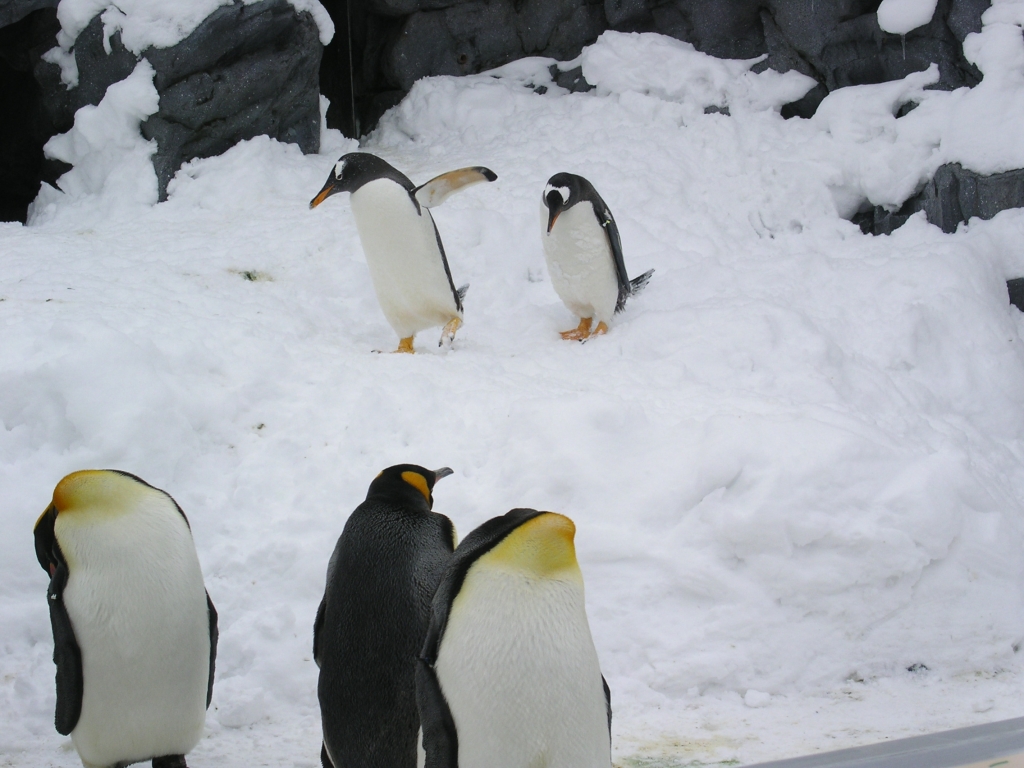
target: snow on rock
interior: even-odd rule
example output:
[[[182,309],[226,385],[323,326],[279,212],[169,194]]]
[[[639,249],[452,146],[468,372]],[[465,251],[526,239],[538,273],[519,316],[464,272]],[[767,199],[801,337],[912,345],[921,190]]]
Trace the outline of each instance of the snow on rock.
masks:
[[[144,140],[139,131],[140,122],[159,109],[159,97],[153,84],[154,70],[148,61],[142,59],[128,78],[109,87],[99,105],[82,107],[76,114],[74,127],[66,133],[55,136],[43,148],[47,156],[71,164],[73,168],[58,179],[59,190],[45,184],[30,210],[30,223],[44,223],[60,216],[71,216],[69,209],[76,208],[75,217],[125,217],[133,215],[139,207],[151,205],[157,201],[157,179],[150,159],[157,149],[156,142]]]
[[[173,3],[162,0],[118,0],[117,4],[106,0],[61,0],[57,8],[57,16],[62,28],[58,35],[58,44],[63,51],[70,51],[82,30],[97,16],[101,16],[104,30],[104,40],[109,54],[109,38],[116,32],[120,33],[122,44],[137,56],[150,47],[169,48],[186,38],[215,10],[224,5],[229,5],[235,0],[177,0]],[[318,0],[295,0],[291,4],[299,11],[307,11],[312,14],[319,28],[321,42],[326,45],[333,37],[334,27],[329,15]],[[258,0],[241,0],[248,5]]]
[[[609,31],[602,34],[598,43],[585,49],[580,58],[586,80],[597,87],[601,94],[635,92],[650,95],[665,101],[684,103],[702,111],[707,107],[750,109],[776,109],[805,95],[817,82],[795,71],[780,73],[770,70],[755,74],[748,70],[762,59],[740,60],[719,59],[697,51],[692,44],[657,34],[624,33]]]
[[[882,30],[890,33],[904,35],[930,22],[935,12],[937,0],[882,0],[877,11],[878,24]]]
[[[456,469],[435,491],[435,509],[451,516],[461,534],[517,505],[557,510],[574,518],[592,631],[613,696],[615,764],[680,766],[723,761],[754,762],[1020,715],[1024,609],[1024,315],[1008,305],[1005,279],[1024,274],[1024,211],[1009,210],[946,235],[917,215],[889,237],[867,237],[841,216],[834,189],[896,201],[910,176],[943,158],[953,95],[924,90],[929,73],[836,96],[817,121],[783,120],[771,103],[738,100],[731,115],[703,112],[707,97],[743,93],[750,67],[694,60],[684,74],[707,71],[706,90],[675,91],[641,77],[642,63],[690,53],[653,37],[608,35],[586,53],[603,87],[585,95],[551,84],[548,60],[533,60],[480,76],[421,80],[363,144],[420,183],[451,168],[484,163],[499,180],[463,192],[433,211],[456,284],[470,282],[464,326],[452,350],[439,349],[432,331],[420,334],[417,356],[371,354],[396,342],[378,308],[346,195],[307,208],[339,156],[357,145],[327,130],[320,156],[260,136],[179,170],[163,203],[139,205],[137,179],[113,173],[81,194],[46,192],[29,226],[0,225],[0,499],[0,751],[12,766],[78,764],[52,729],[53,675],[43,573],[34,562],[30,531],[60,476],[83,467],[117,467],[171,492],[189,517],[222,630],[207,736],[189,759],[196,765],[316,765],[320,739],[310,632],[333,542],[379,469],[404,460]],[[537,213],[544,182],[558,170],[590,178],[615,214],[630,275],[655,268],[654,279],[599,338],[582,345],[563,342],[557,332],[576,324],[546,280]],[[131,76],[138,95],[113,123],[123,132],[144,112],[146,72]],[[602,79],[602,57],[628,62],[631,80]],[[892,113],[906,97],[921,105],[898,119]]]

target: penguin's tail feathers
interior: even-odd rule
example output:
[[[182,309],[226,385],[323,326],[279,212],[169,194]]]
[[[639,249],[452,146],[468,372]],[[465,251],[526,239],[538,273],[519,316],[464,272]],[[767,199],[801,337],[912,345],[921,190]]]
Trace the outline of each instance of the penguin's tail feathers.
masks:
[[[458,288],[456,292],[458,296],[460,303],[464,300],[469,288],[469,284],[466,284]]]
[[[632,296],[639,294],[648,284],[655,270],[653,269],[648,270],[648,271],[629,281],[629,295]]]
[[[618,301],[615,308],[616,313],[622,311],[628,298],[637,295],[646,287],[652,276],[655,270],[652,269],[629,281],[625,289],[621,291]]]

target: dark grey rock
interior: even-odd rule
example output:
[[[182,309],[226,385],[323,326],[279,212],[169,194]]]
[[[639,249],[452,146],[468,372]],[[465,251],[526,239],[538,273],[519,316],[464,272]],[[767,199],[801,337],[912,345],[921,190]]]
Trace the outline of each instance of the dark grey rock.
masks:
[[[34,64],[34,74],[42,89],[44,106],[53,124],[60,133],[71,129],[74,123],[74,113],[83,106],[98,104],[111,84],[121,81],[131,74],[138,62],[137,58],[121,44],[120,33],[114,33],[110,39],[111,53],[107,54],[103,46],[103,24],[97,16],[82,31],[76,41],[73,51],[79,74],[78,87],[68,88],[61,80],[61,71],[57,65],[37,59]]]
[[[57,7],[59,0],[0,0],[0,29],[19,22],[33,12],[41,9]]]
[[[854,218],[864,232],[877,235],[890,233],[906,222],[909,217],[923,210],[928,220],[948,234],[954,232],[959,224],[975,217],[988,220],[1004,209],[1024,207],[1024,169],[985,176],[963,168],[960,164],[947,164],[940,167],[924,188],[904,203],[898,211],[890,212],[877,206]]]
[[[798,101],[782,108],[784,117],[811,117],[824,96],[838,87],[895,80],[938,63],[940,75],[936,88],[949,90],[978,83],[981,73],[962,56],[961,44],[965,35],[980,28],[980,17],[990,0],[939,0],[932,21],[902,37],[881,31],[875,18],[879,0],[323,0],[341,32],[327,48],[321,80],[332,103],[327,125],[362,134],[372,129],[384,103],[394,103],[394,92],[406,92],[417,79],[427,76],[472,74],[524,56],[540,55],[568,62],[606,29],[659,32],[693,44],[700,51],[723,58],[744,59],[766,56],[756,69],[796,70],[815,79],[819,85]]]
[[[651,15],[645,0],[604,0],[604,11],[607,22],[612,28],[621,28],[625,25],[643,20],[649,19]]]
[[[1024,311],[1024,278],[1014,278],[1007,281],[1007,289],[1010,304],[1018,308],[1018,310]]]
[[[522,3],[511,0],[471,0],[439,10],[424,10],[413,13],[404,22],[394,40],[384,46],[381,55],[381,71],[385,82],[402,91],[407,91],[417,79],[432,75],[464,75],[496,67],[527,55],[558,55],[554,58],[573,58],[603,30],[603,5],[585,0],[570,0],[562,4],[545,0],[527,0]]]
[[[990,6],[990,0],[953,0],[952,5],[946,18],[946,23],[957,40],[962,43],[967,34],[980,31],[982,27],[981,16]]]
[[[287,0],[263,0],[247,6],[239,2],[216,9],[193,33],[172,48],[150,48],[141,53],[155,68],[154,84],[160,96],[159,111],[141,125],[144,137],[157,140],[158,148],[153,160],[158,179],[160,198],[165,199],[167,183],[184,161],[219,154],[240,141],[264,134],[279,140],[295,143],[306,153],[319,150],[319,101],[318,74],[321,50],[317,26],[309,13],[297,13]],[[108,86],[126,78],[140,60],[123,46],[117,33],[110,37],[110,54],[104,50],[102,24],[97,16],[78,37],[73,48],[79,71],[79,87],[68,89],[60,83],[59,67],[37,59],[34,73],[42,88],[45,111],[58,133],[72,127],[75,110],[87,104],[99,104]]]
[[[37,194],[41,181],[53,182],[70,166],[44,158],[42,147],[57,130],[44,107],[44,94],[33,73],[34,62],[53,45],[54,37],[59,27],[54,8],[44,8],[29,13],[18,21],[0,29],[0,221],[24,221],[28,206]]]
[[[582,66],[564,70],[559,69],[558,65],[552,65],[549,70],[553,81],[559,86],[571,92],[585,93],[595,89],[595,86],[589,83],[585,78],[582,71]]]
[[[284,0],[265,0],[257,4],[223,6],[208,17],[191,35],[170,49],[149,49],[142,54],[152,63],[156,72],[154,82],[160,95],[160,110],[142,125],[143,136],[157,140],[159,148],[154,160],[162,200],[165,195],[167,183],[181,164],[191,159],[219,154],[239,141],[262,135],[297,144],[305,153],[319,150],[319,111],[318,74],[321,48],[316,25],[309,13],[298,13]]]

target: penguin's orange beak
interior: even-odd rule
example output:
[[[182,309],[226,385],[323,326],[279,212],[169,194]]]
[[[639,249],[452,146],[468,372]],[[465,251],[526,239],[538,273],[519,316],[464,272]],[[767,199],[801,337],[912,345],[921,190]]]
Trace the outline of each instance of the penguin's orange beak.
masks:
[[[316,196],[309,202],[309,208],[312,209],[316,207],[333,194],[339,191],[334,182],[331,178]]]
[[[557,191],[552,190],[542,199],[549,211],[547,232],[550,233],[556,220],[565,206],[565,202]]]
[[[547,232],[550,233],[554,224],[558,217],[561,211],[561,208],[550,208],[547,228]]]

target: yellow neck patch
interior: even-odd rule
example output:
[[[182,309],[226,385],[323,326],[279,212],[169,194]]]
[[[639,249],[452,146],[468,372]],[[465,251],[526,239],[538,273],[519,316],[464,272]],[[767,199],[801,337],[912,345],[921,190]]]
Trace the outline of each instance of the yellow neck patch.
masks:
[[[405,471],[401,473],[401,479],[418,490],[419,490],[429,504],[431,503],[431,499],[430,490],[426,479],[419,473],[411,471]]]
[[[68,475],[59,482],[53,493],[53,504],[58,514],[88,512],[102,516],[112,516],[126,512],[133,508],[138,499],[149,489],[129,477],[106,470],[83,470]]]
[[[482,564],[504,567],[510,567],[543,577],[569,577],[582,578],[576,558],[574,543],[575,526],[571,519],[558,513],[546,512],[531,519],[517,528],[478,561]]]

